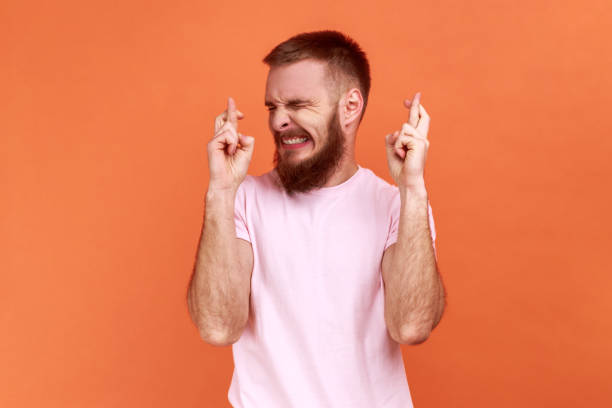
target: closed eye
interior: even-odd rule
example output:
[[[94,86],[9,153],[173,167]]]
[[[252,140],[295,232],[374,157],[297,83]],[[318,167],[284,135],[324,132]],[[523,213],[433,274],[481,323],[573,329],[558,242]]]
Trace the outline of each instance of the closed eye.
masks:
[[[312,104],[313,103],[309,100],[304,99],[300,98],[296,98],[294,99],[288,100],[285,105],[289,108],[292,109],[300,109],[305,108]],[[266,101],[265,105],[268,111],[271,111],[276,109],[276,107],[272,102],[268,101]]]
[[[306,105],[304,104],[289,104],[288,107],[293,109],[297,109],[306,107]],[[277,108],[274,106],[267,106],[267,110],[270,111],[271,111]]]

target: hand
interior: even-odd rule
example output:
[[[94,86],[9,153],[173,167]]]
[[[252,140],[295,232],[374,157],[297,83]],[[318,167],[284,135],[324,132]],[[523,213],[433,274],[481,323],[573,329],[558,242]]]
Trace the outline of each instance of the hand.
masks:
[[[209,189],[222,190],[228,190],[237,189],[246,176],[248,168],[252,155],[254,147],[254,137],[250,136],[245,136],[237,131],[238,120],[244,118],[244,114],[236,109],[235,101],[229,96],[227,108],[224,112],[217,116],[215,120],[215,134],[208,144],[207,148],[208,152],[210,181],[209,182]]]
[[[391,134],[386,135],[386,147],[389,169],[392,177],[398,187],[409,189],[425,189],[423,175],[426,156],[429,145],[427,135],[429,128],[430,117],[420,103],[420,93],[417,93],[411,102],[408,98],[404,100],[404,105],[410,109],[408,122],[404,123],[401,129]]]

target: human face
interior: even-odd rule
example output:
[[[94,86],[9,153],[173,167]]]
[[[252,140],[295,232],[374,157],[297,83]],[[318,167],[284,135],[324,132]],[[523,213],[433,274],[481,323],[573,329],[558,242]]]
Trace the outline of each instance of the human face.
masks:
[[[274,160],[278,174],[287,191],[306,191],[323,185],[336,168],[345,150],[345,141],[337,117],[337,100],[333,100],[330,95],[325,63],[313,60],[303,60],[292,64],[271,68],[266,86],[266,105],[270,111],[269,126],[274,138],[276,148]]]
[[[265,103],[269,111],[269,127],[274,136],[275,143],[280,152],[286,159],[296,163],[312,155],[321,148],[324,141],[328,121],[336,107],[329,97],[325,63],[310,59],[290,64],[271,68],[266,85]],[[292,144],[287,144],[282,140],[286,136],[299,136],[308,138],[304,143]]]

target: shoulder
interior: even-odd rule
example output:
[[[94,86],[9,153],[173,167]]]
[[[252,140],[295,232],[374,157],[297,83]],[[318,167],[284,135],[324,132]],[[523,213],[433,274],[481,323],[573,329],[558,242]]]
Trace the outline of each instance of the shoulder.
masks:
[[[239,185],[238,189],[242,194],[251,195],[256,193],[267,192],[278,190],[275,175],[274,169],[269,171],[258,175],[247,174],[240,185]]]
[[[395,200],[399,200],[399,188],[376,174],[371,169],[363,168],[363,187],[367,188],[378,200],[388,203]]]

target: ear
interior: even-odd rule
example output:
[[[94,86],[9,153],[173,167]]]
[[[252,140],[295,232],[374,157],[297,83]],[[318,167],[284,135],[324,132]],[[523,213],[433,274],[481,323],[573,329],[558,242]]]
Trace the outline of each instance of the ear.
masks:
[[[341,103],[341,118],[342,126],[346,127],[354,123],[357,124],[359,123],[359,119],[363,108],[363,98],[359,89],[357,88],[351,88],[344,96]]]

